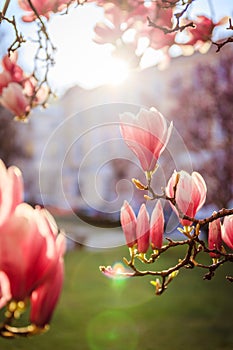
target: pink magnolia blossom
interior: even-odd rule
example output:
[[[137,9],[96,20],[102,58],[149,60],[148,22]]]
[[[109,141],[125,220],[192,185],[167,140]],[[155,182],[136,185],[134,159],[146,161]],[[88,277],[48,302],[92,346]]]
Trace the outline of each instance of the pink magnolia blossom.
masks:
[[[57,236],[53,233],[53,228],[45,215],[44,211],[39,209],[34,209],[26,203],[20,203],[17,207],[14,213],[0,228],[0,270],[5,272],[9,279],[11,287],[11,291],[13,299],[19,301],[29,297],[36,288],[42,285],[46,279],[50,276],[58,264],[59,256],[56,246],[56,242]]]
[[[21,67],[17,65],[17,54],[13,54],[9,57],[5,55],[2,61],[3,70],[0,74],[0,104],[7,109],[13,113],[19,119],[25,120],[29,113],[32,107],[34,107],[40,104],[44,104],[48,96],[48,89],[46,90],[43,85],[38,87],[38,81],[32,76],[25,74]]]
[[[18,204],[22,202],[23,198],[23,182],[22,175],[20,171],[17,167],[12,166],[7,169],[5,165],[1,159],[0,162],[0,226],[4,223],[14,211]]]
[[[67,4],[71,1],[69,0],[33,0],[32,3],[36,10],[38,14],[38,15],[43,16],[49,19],[51,13],[55,13],[61,11],[65,6]],[[28,12],[28,14],[22,17],[23,21],[27,22],[31,22],[35,20],[37,17],[30,5],[28,1],[24,0],[18,0],[18,3],[20,7],[24,10]]]
[[[124,203],[121,209],[120,216],[121,225],[126,239],[126,243],[128,247],[133,247],[136,243],[137,242],[136,237],[136,217],[134,212],[132,208],[127,201],[124,201]]]
[[[217,219],[210,223],[209,224],[208,243],[209,249],[215,249],[221,251],[222,245],[221,230],[221,226],[220,219]],[[210,253],[210,256],[213,258],[218,258],[220,255],[216,253]]]
[[[4,70],[1,74],[0,72],[0,94],[2,94],[3,88],[7,87],[7,86],[11,81],[11,76],[9,72],[5,71]]]
[[[139,253],[145,254],[149,247],[150,241],[151,243],[152,249],[157,249],[161,248],[163,239],[164,225],[164,218],[162,206],[159,200],[153,211],[151,217],[151,221],[144,202],[140,207],[137,218],[131,206],[125,201],[121,209],[121,213],[120,218],[123,231],[126,239],[126,243],[129,248],[135,247]]]
[[[4,70],[10,74],[11,80],[13,82],[18,82],[18,83],[22,82],[24,74],[24,73],[22,69],[17,63],[18,56],[17,51],[10,55],[11,56],[6,55],[3,57],[2,62],[3,70]]]
[[[176,203],[179,209],[183,214],[193,218],[196,214],[198,210],[202,207],[205,202],[207,189],[205,182],[201,175],[197,172],[193,172],[190,176],[186,171],[183,170],[177,173],[176,170],[171,177],[168,183],[167,188],[167,195],[172,198],[174,197],[174,188],[176,185],[176,192],[175,197]],[[192,221],[180,218],[180,221],[183,226],[188,226],[192,224]],[[178,210],[172,204],[172,207],[179,217]]]
[[[149,244],[149,217],[144,203],[141,206],[137,218],[132,208],[127,201],[124,201],[121,211],[120,217],[122,229],[124,233],[126,241],[127,247],[131,248],[137,245],[138,253],[144,253],[148,250]]]
[[[167,124],[165,119],[162,114],[158,112],[154,107],[149,110],[142,108],[136,116],[131,113],[123,113],[120,117],[121,121],[120,126],[121,133],[125,142],[128,146],[135,154],[139,160],[141,164],[142,168],[145,172],[152,172],[155,170],[158,158],[165,148],[169,140],[172,128],[172,122],[167,129]]]
[[[152,26],[143,26],[139,32],[139,36],[146,37],[148,38],[150,42],[149,46],[156,50],[161,50],[167,54],[169,47],[175,43],[176,33],[177,32],[167,33],[165,35],[164,31],[159,28],[156,28]],[[152,13],[148,15],[151,21],[156,25],[163,28],[171,29],[173,25],[173,8],[165,8],[163,4],[155,1],[156,7]]]
[[[138,33],[135,35],[134,50],[136,50],[139,38],[147,36],[149,37],[153,36],[154,28],[147,27],[148,17],[152,20],[155,20],[157,24],[161,26],[172,27],[172,19],[173,13],[172,9],[164,7],[156,2],[151,2],[149,6],[145,6],[145,3],[137,0],[133,0],[121,2],[113,0],[114,1],[108,2],[100,1],[96,3],[103,8],[105,17],[109,21],[105,23],[103,22],[98,23],[95,28],[96,38],[95,36],[94,41],[100,44],[111,43],[118,46],[121,41],[124,41],[123,36],[128,29],[134,29]],[[161,32],[159,29],[158,31],[159,37]],[[160,47],[162,47],[163,43],[160,43]],[[163,41],[166,40],[164,35]],[[171,40],[169,37],[169,43]]]
[[[222,225],[222,239],[230,249],[233,249],[233,215],[230,215],[225,217]]]
[[[212,34],[215,27],[223,24],[226,23],[227,19],[228,18],[224,17],[219,21],[215,23],[209,18],[205,16],[198,16],[196,20],[194,21],[195,27],[196,28],[188,28],[188,31],[190,35],[190,39],[186,44],[190,45],[194,45],[198,43],[203,43],[211,40]]]
[[[65,245],[64,236],[60,235],[57,238],[55,243],[57,252],[57,257],[56,262],[50,272],[49,275],[41,285],[36,289],[32,292],[31,299],[31,306],[30,321],[40,327],[42,327],[50,322],[53,312],[59,298],[63,284],[64,272],[63,255],[65,251]]]
[[[146,36],[149,38],[150,42],[150,47],[156,50],[167,48],[173,45],[175,42],[176,33],[174,32],[165,34],[162,30],[155,28],[148,28],[150,29],[146,32]]]
[[[151,215],[150,230],[150,240],[152,248],[153,249],[159,249],[161,248],[163,243],[164,223],[164,218],[163,209],[160,200],[158,200],[153,211]]]
[[[117,6],[112,3],[106,3],[104,6],[105,13],[105,17],[109,20],[110,25],[106,24],[102,22],[97,23],[94,30],[95,30],[96,37],[94,39],[95,42],[99,44],[111,43],[114,44],[121,37],[124,32],[121,27],[121,23],[125,22],[125,13]]]
[[[63,278],[63,256],[65,249],[65,236],[57,233],[59,232],[54,219],[46,210],[39,207],[34,208],[27,204],[22,202],[23,187],[21,174],[18,168],[14,167],[6,168],[4,164],[0,161],[0,198],[1,204],[0,219],[0,308],[4,306],[9,300],[22,301],[31,297],[31,318],[33,323],[40,327],[42,327],[49,322],[61,291]]]
[[[0,271],[0,309],[5,306],[7,302],[9,302],[12,298],[10,287],[10,282],[7,275],[2,271]]]
[[[23,78],[23,70],[16,64],[17,58],[17,53],[15,53],[10,56],[6,55],[4,56],[2,60],[2,64],[3,70],[0,74],[0,94],[2,94],[2,92],[3,88],[7,87],[10,82],[18,82],[18,83],[22,82]]]
[[[11,111],[14,115],[20,119],[25,119],[28,114],[30,111],[30,104],[29,100],[25,95],[22,86],[17,83],[12,82],[8,84],[8,86],[3,89],[2,94],[0,97],[0,104],[7,109]]]
[[[146,253],[149,247],[149,241],[150,229],[149,216],[144,203],[143,203],[140,208],[137,218],[136,232],[137,242],[137,249],[139,253]]]

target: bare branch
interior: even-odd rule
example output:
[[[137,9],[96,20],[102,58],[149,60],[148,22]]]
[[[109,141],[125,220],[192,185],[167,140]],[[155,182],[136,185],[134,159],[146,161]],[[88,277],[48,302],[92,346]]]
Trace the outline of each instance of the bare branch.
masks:
[[[177,17],[177,21],[176,25],[172,28],[171,29],[169,28],[158,25],[152,21],[151,21],[149,17],[147,17],[148,23],[149,26],[152,27],[159,29],[165,34],[168,34],[173,33],[178,31],[182,32],[185,28],[190,27],[195,28],[195,26],[193,22],[190,22],[184,25],[180,25],[179,21],[179,17]]]

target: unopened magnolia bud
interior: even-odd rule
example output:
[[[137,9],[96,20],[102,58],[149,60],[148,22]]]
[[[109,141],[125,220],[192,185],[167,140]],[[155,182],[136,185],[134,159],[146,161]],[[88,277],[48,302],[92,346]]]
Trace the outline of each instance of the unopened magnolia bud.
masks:
[[[144,198],[147,200],[152,200],[153,198],[147,195],[144,195]]]
[[[156,294],[160,294],[161,283],[160,282],[159,278],[158,278],[154,281],[150,281],[150,282],[155,288],[155,292]]]
[[[137,189],[142,190],[147,190],[148,188],[148,187],[142,184],[138,179],[132,178],[132,182],[133,182]]]
[[[173,271],[169,276],[169,279],[173,279],[174,278],[178,275],[179,271],[177,270]]]
[[[176,187],[179,181],[180,177],[180,173],[178,172],[177,171],[175,182],[174,187]]]

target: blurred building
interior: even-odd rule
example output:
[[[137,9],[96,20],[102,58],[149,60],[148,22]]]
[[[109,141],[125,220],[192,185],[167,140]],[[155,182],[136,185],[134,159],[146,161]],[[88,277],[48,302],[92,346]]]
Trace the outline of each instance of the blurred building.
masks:
[[[180,57],[172,60],[170,65],[166,70],[160,71],[155,67],[140,72],[136,71],[131,73],[130,77],[123,83],[117,86],[104,86],[91,90],[85,90],[77,86],[72,87],[59,99],[46,110],[38,110],[34,112],[28,124],[20,125],[20,137],[30,156],[29,160],[18,160],[18,164],[23,171],[26,185],[28,199],[35,202],[67,209],[75,208],[79,209],[98,210],[110,213],[118,212],[123,200],[127,199],[139,203],[142,199],[142,193],[135,191],[130,181],[131,177],[143,178],[143,174],[139,167],[136,159],[123,142],[119,132],[119,114],[126,111],[137,113],[141,106],[149,107],[153,106],[160,110],[169,121],[174,118],[169,112],[175,102],[170,87],[178,76],[192,79],[192,67],[200,61],[213,62],[218,59],[219,55],[224,54],[224,48],[218,55],[213,49],[204,55],[196,54],[188,58]],[[174,129],[174,133],[167,152],[169,157],[173,160],[174,168],[183,167],[189,170],[193,167],[188,152],[178,132]],[[165,183],[166,162],[162,162],[160,180],[157,184],[159,190]]]

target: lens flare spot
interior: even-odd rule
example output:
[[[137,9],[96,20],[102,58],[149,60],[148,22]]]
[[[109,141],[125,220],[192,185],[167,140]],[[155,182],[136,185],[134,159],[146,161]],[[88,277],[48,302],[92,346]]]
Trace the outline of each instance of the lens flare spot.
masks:
[[[90,322],[87,328],[87,339],[90,350],[117,350],[121,349],[134,350],[137,348],[138,340],[138,335],[137,328],[133,320],[129,315],[124,312],[117,310],[108,310],[96,315]]]
[[[122,274],[126,272],[126,268],[124,266],[121,262],[116,262],[113,266],[113,270],[115,271],[116,275],[117,276],[121,277],[121,273]]]
[[[109,266],[105,267],[101,266],[100,269],[103,274],[108,277],[114,279],[114,281],[119,281],[124,280],[129,277],[130,271],[132,274],[132,271],[126,267],[125,267],[123,263],[119,262],[116,262],[113,266]]]

